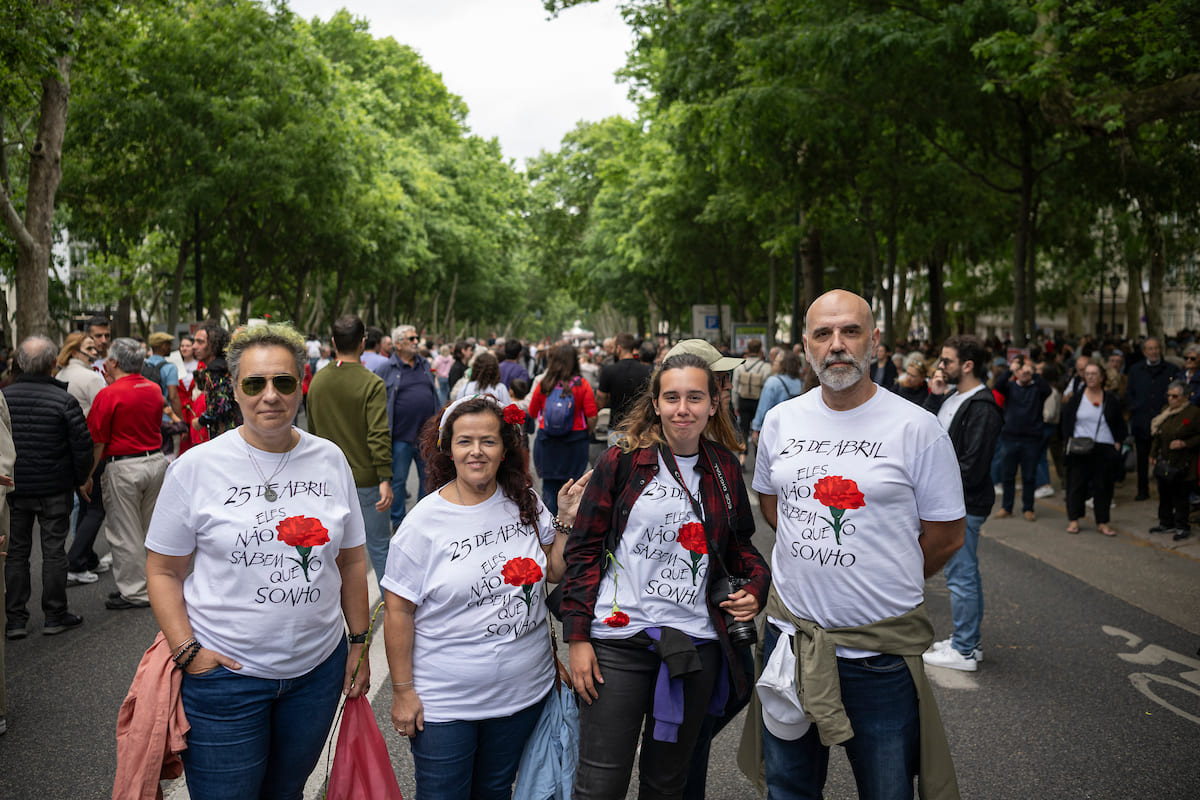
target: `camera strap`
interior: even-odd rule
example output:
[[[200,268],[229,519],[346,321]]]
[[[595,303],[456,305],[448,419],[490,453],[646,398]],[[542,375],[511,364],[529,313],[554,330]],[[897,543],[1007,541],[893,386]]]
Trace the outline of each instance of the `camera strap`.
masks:
[[[707,548],[714,557],[726,575],[731,575],[720,554],[714,547],[703,510],[697,500],[691,493],[683,479],[673,452],[664,444],[659,444],[659,453],[669,472],[686,494],[696,516],[705,531]],[[724,475],[716,465],[709,452],[707,443],[702,437],[700,441],[701,451],[710,468],[716,476],[721,489],[731,533],[733,529],[732,520],[732,499]]]

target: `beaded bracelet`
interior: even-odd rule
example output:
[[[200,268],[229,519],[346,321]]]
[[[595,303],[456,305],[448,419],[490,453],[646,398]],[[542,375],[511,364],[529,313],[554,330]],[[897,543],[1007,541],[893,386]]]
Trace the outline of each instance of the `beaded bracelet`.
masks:
[[[202,648],[199,642],[197,641],[190,645],[187,657],[181,662],[177,662],[179,669],[186,670],[195,657]]]
[[[193,636],[191,639],[178,648],[172,658],[177,665],[183,657],[184,658],[189,649],[194,648],[198,645],[198,641]]]
[[[570,529],[563,525],[555,515],[552,519],[552,525],[556,531],[565,535],[569,535]]]

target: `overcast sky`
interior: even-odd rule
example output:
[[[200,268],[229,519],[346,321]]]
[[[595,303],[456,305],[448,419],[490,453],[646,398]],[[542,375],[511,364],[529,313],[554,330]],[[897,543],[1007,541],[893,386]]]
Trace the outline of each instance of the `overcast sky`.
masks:
[[[393,38],[416,49],[433,71],[440,73],[448,90],[462,97],[469,107],[468,125],[476,135],[498,138],[505,156],[514,159],[519,169],[542,149],[557,150],[562,138],[580,120],[596,121],[617,114],[632,118],[636,110],[626,98],[626,87],[615,82],[614,72],[625,64],[625,54],[632,44],[631,33],[621,19],[614,0],[606,0],[568,10],[550,21],[540,0],[289,0],[289,6],[302,17],[327,19],[343,6],[356,16],[368,18],[373,36]]]

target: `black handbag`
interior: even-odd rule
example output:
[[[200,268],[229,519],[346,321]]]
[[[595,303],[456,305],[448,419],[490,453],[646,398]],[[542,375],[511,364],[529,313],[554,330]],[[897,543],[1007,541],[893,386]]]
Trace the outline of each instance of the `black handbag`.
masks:
[[[1155,477],[1168,482],[1176,482],[1184,475],[1184,468],[1170,465],[1164,458],[1159,458],[1155,463],[1153,473]]]
[[[1065,455],[1074,456],[1086,456],[1091,454],[1095,448],[1095,439],[1087,437],[1079,437],[1071,436],[1067,441],[1064,451]],[[1099,429],[1104,413],[1103,399],[1102,402],[1094,436],[1098,434]]]

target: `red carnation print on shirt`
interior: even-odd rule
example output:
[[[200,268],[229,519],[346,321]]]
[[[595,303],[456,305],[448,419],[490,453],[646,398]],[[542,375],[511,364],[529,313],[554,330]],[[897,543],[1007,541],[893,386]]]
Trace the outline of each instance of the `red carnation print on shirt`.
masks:
[[[523,590],[523,600],[527,608],[527,615],[531,611],[533,587],[542,579],[543,573],[541,567],[534,559],[523,557],[515,557],[507,561],[502,568],[501,572],[505,583],[519,587]]]
[[[708,553],[705,533],[702,524],[695,522],[688,522],[680,527],[677,540],[683,548],[689,552],[691,561],[689,566],[692,576],[693,586],[695,586],[701,561],[704,555]]]
[[[311,561],[311,552],[314,547],[330,542],[328,532],[319,519],[301,516],[293,516],[282,519],[277,527],[278,539],[297,549],[300,559],[288,558],[300,566],[307,581],[311,582],[308,571]]]
[[[845,521],[843,518],[846,511],[860,508],[865,506],[864,496],[853,480],[839,476],[827,476],[815,482],[813,495],[816,500],[830,509],[832,519],[821,517],[833,527],[836,541],[840,545],[840,534]]]

